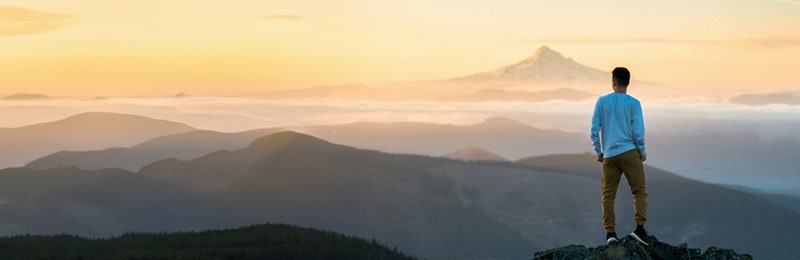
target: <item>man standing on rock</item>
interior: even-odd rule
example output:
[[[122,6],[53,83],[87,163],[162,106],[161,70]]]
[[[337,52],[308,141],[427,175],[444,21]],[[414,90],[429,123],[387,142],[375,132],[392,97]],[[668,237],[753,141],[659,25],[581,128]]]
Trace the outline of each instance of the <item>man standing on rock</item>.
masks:
[[[647,214],[647,196],[643,163],[646,159],[645,138],[645,131],[641,104],[637,99],[627,94],[627,90],[630,80],[630,72],[625,67],[617,67],[612,72],[612,85],[613,93],[600,97],[596,103],[592,119],[591,138],[597,157],[597,161],[602,162],[602,202],[603,224],[607,232],[607,244],[618,242],[615,230],[615,220],[614,205],[618,186],[622,175],[624,174],[634,196],[633,201],[635,213],[634,219],[638,227],[629,235],[642,244],[646,245],[647,233],[644,228]]]

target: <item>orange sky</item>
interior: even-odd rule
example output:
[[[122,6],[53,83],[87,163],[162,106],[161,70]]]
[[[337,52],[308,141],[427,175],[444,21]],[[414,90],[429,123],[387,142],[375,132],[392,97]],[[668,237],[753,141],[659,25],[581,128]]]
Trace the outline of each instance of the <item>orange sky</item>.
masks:
[[[546,45],[582,63],[602,69],[623,65],[631,68],[635,77],[676,86],[684,86],[687,91],[697,87],[723,91],[799,89],[800,82],[800,0],[776,0],[659,1],[655,3],[638,1],[392,1],[382,0],[304,1],[159,1],[149,0],[126,2],[91,0],[80,1],[10,0],[0,4],[0,96],[21,92],[55,95],[105,96],[110,95],[163,95],[184,92],[195,94],[236,94],[326,84],[369,83],[442,79],[496,68],[526,58],[542,45]]]

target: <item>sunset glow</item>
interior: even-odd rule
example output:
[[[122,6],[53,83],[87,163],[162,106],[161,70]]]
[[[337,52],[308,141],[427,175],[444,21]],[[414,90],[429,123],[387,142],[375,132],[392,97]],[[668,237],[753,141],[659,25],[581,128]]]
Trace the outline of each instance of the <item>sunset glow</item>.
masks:
[[[603,69],[621,65],[631,67],[635,77],[687,90],[701,88],[720,92],[749,90],[770,91],[798,89],[797,69],[800,65],[800,5],[795,1],[739,0],[646,2],[633,1],[354,1],[202,1],[140,1],[124,3],[92,0],[59,2],[9,0],[0,7],[0,94],[8,95],[21,92],[76,96],[169,95],[179,92],[221,95],[268,92],[273,90],[354,83],[371,84],[445,79],[497,68],[528,56],[540,46],[547,45],[584,64]]]

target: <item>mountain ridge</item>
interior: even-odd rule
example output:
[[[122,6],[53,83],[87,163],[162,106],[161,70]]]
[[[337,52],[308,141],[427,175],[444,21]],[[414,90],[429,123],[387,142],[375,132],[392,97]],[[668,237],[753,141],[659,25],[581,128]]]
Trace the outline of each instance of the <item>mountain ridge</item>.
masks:
[[[129,147],[87,151],[61,151],[43,156],[29,162],[26,167],[42,169],[57,167],[74,166],[85,169],[99,169],[113,167],[120,167],[127,170],[136,171],[146,165],[159,160],[170,158],[185,160],[193,159],[218,150],[232,150],[244,148],[260,137],[281,131],[288,130],[309,134],[326,140],[361,148],[400,153],[411,153],[438,156],[468,146],[475,146],[494,151],[507,151],[509,147],[527,147],[526,151],[498,153],[505,158],[519,158],[525,156],[556,152],[580,151],[581,143],[564,141],[577,139],[574,134],[555,130],[540,129],[507,117],[489,117],[482,121],[467,125],[454,125],[413,122],[383,123],[363,122],[338,125],[270,128],[266,128],[234,133],[227,133],[204,130],[200,130],[157,137]],[[498,134],[529,141],[494,144],[487,139]],[[411,138],[419,144],[431,144],[421,150],[409,148]]]
[[[103,149],[113,147],[128,146],[160,136],[197,130],[187,124],[129,114],[125,114],[101,112],[90,112],[78,114],[59,120],[12,128],[0,128],[0,141],[3,145],[0,149],[0,167],[10,167],[21,166],[40,157],[53,153],[66,150],[82,150]]]
[[[479,147],[467,147],[452,151],[444,155],[443,157],[467,161],[508,161],[507,159],[492,152]]]

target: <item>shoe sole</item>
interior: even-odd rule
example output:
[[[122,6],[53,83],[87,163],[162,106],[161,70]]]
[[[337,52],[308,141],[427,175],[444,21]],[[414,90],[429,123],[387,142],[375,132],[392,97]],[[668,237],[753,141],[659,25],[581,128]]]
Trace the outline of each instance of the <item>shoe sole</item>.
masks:
[[[619,243],[618,239],[612,237],[612,238],[607,239],[607,245],[611,246],[619,244]]]
[[[632,237],[640,243],[644,245],[648,245],[650,244],[644,241],[644,240],[634,233],[633,232],[629,235]]]

